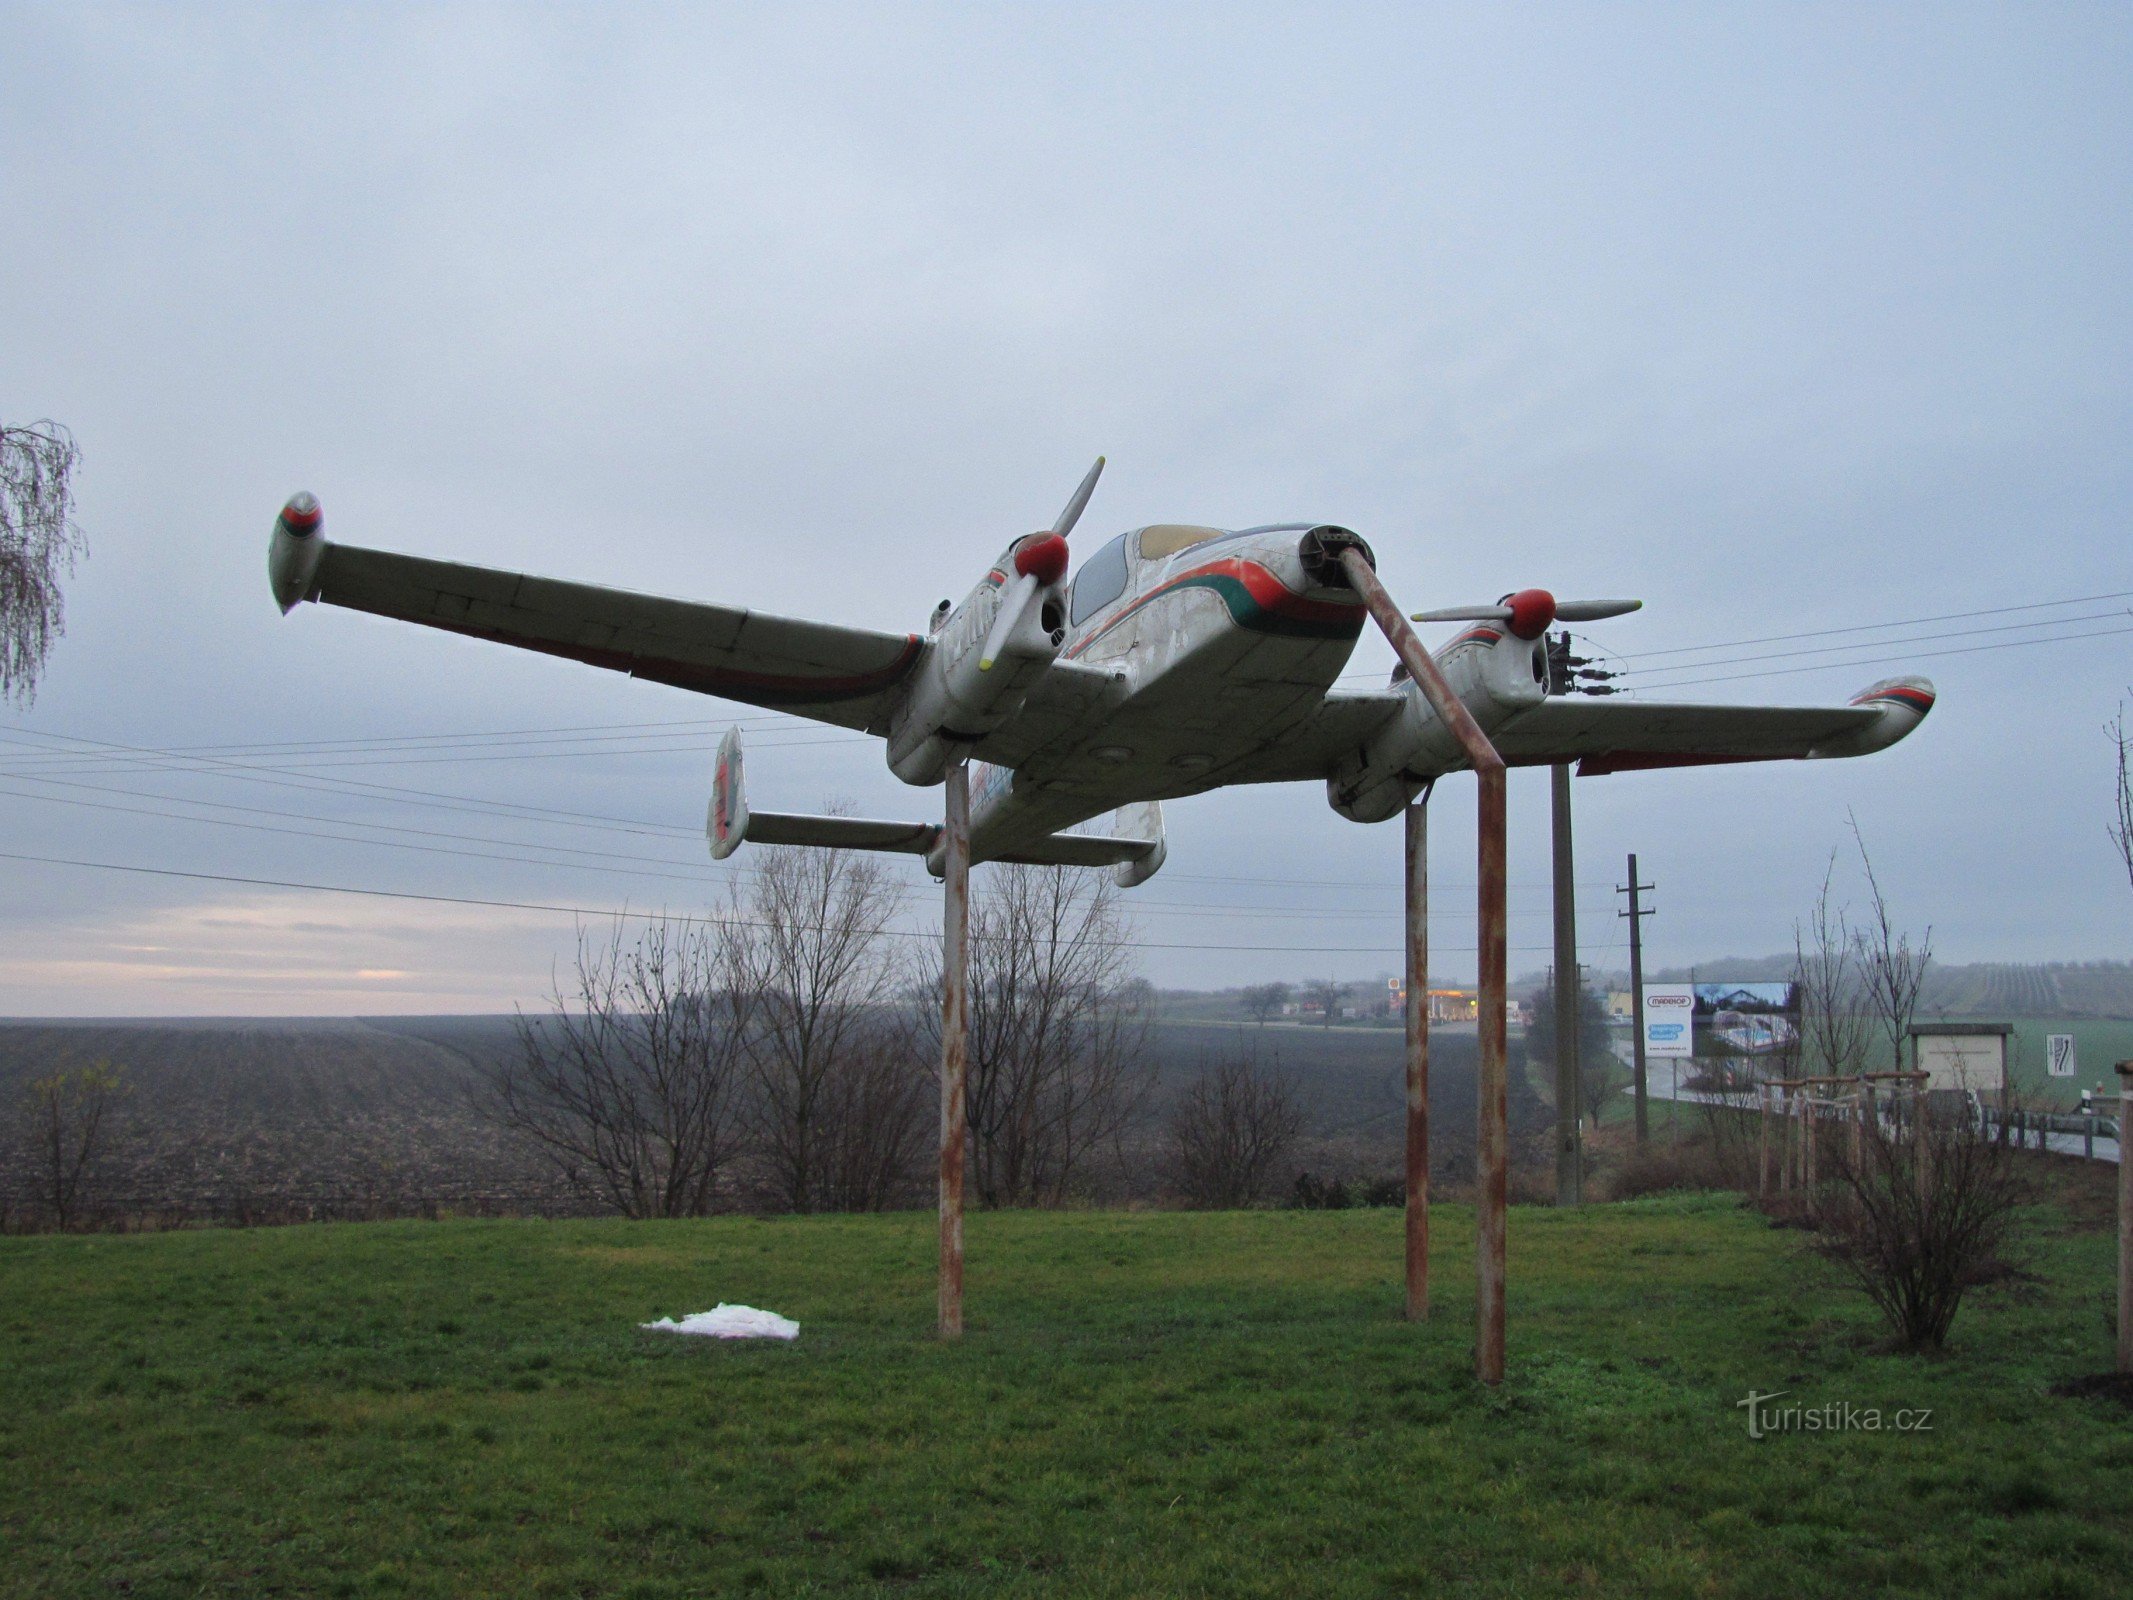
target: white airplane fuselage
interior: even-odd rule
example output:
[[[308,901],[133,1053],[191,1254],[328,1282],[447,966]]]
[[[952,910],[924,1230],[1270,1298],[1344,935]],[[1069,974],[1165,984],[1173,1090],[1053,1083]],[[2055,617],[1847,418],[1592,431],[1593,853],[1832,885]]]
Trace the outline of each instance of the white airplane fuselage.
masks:
[[[972,858],[995,858],[1109,811],[1142,802],[1173,799],[1260,777],[1266,753],[1318,707],[1349,662],[1367,613],[1355,591],[1308,569],[1299,548],[1310,523],[1233,532],[1160,526],[1124,534],[1084,562],[1075,579],[1071,618],[1057,659],[1112,674],[1113,699],[1093,725],[1065,730],[1011,768],[979,763],[972,772]],[[966,605],[984,603],[982,588]],[[1142,555],[1144,541],[1159,553]]]

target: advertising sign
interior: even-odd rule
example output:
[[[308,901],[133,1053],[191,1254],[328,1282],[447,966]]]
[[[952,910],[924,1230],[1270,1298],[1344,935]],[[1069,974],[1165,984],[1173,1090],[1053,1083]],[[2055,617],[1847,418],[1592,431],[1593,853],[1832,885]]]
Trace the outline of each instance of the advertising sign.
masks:
[[[1787,982],[1738,982],[1694,984],[1694,1054],[1699,1057],[1774,1056],[1795,1050],[1799,1040],[1800,1001],[1797,985]]]
[[[2077,1057],[2074,1036],[2067,1034],[2053,1034],[2047,1036],[2047,1068],[2049,1076],[2071,1078],[2077,1076]]]
[[[1694,1054],[1692,1025],[1695,1008],[1695,994],[1691,985],[1645,985],[1644,990],[1644,1044],[1647,1057],[1689,1057]]]

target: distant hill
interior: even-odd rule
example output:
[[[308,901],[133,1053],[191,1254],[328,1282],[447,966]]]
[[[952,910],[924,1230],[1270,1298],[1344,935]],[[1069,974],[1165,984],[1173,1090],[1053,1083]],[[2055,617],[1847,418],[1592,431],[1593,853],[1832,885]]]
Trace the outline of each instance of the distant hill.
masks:
[[[2133,1019],[2133,962],[1944,964],[1936,961],[1929,967],[1921,995],[1921,1012],[1927,1016]],[[1780,981],[1791,976],[1794,959],[1790,953],[1758,957],[1731,957],[1647,973],[1648,982]],[[1626,975],[1610,974],[1610,981],[1626,984]]]

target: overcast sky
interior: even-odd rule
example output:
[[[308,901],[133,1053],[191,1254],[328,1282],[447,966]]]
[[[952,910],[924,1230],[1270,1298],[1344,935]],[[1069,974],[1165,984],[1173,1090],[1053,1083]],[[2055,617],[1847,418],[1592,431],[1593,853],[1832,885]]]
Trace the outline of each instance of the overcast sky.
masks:
[[[1943,697],[1919,735],[1869,760],[1618,776],[1576,785],[1586,959],[1623,962],[1613,891],[1631,849],[1659,886],[1650,959],[1663,965],[1783,949],[1855,812],[1897,912],[1950,959],[2121,959],[2133,952],[2133,896],[2105,838],[2112,775],[2101,727],[2131,682],[2133,15],[2121,7],[1338,7],[0,7],[0,417],[61,419],[82,443],[79,519],[93,547],[35,707],[0,715],[0,848],[17,855],[565,907],[696,907],[748,862],[709,863],[700,831],[716,734],[745,708],[326,607],[276,614],[262,562],[280,500],[308,487],[345,541],[892,629],[917,629],[1012,537],[1046,523],[1098,451],[1112,461],[1076,548],[1145,522],[1328,519],[1362,530],[1410,607],[1490,600],[1513,587],[1645,598],[1645,612],[1591,629],[1658,697],[1832,702],[1914,659]],[[505,1008],[537,997],[574,936],[571,914],[378,898],[0,860],[0,1014],[387,1012]],[[1337,819],[1316,784],[1211,796],[1170,807],[1170,865],[1134,898],[1147,975],[1167,985],[1393,970],[1399,833]],[[939,797],[895,783],[871,740],[757,722],[750,793],[761,806],[927,816]],[[1442,976],[1471,975],[1472,785],[1450,780],[1433,808]],[[1513,778],[1513,970],[1548,959],[1546,778]],[[1878,632],[1873,625],[2021,605],[2040,609]],[[150,749],[256,746],[160,761],[74,741]],[[911,869],[912,926],[938,909]],[[1355,670],[1390,663],[1373,635]]]

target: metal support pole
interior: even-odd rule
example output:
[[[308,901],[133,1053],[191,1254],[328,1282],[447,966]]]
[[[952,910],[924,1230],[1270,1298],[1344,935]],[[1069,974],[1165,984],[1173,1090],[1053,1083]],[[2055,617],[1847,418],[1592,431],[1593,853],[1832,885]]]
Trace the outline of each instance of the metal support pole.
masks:
[[[1477,1075],[1477,1377],[1486,1384],[1500,1383],[1505,1371],[1504,1301],[1507,1197],[1507,836],[1505,763],[1413,631],[1359,547],[1347,546],[1337,552],[1343,571],[1433,709],[1459,743],[1478,779],[1478,829],[1479,1068]]]
[[[1486,1384],[1500,1384],[1505,1374],[1508,1170],[1507,975],[1507,781],[1501,764],[1478,773],[1479,837],[1477,877],[1480,891],[1479,1018],[1479,1069],[1477,1077],[1477,1377]]]
[[[2133,1372],[2133,1140],[2127,1136],[2133,1132],[2133,1060],[2115,1063],[2120,1083],[2119,1110],[2119,1215],[2116,1366],[2120,1373]]]
[[[1405,993],[1406,1065],[1405,1315],[1409,1321],[1429,1318],[1429,1076],[1427,796],[1405,809],[1406,988]]]
[[[1581,1136],[1580,1017],[1582,986],[1576,938],[1572,824],[1569,763],[1551,765],[1551,819],[1552,823],[1556,1141],[1556,1205],[1566,1207],[1581,1203]]]
[[[938,1331],[942,1338],[959,1338],[963,1330],[963,1207],[966,1130],[965,1088],[969,1021],[967,974],[969,855],[969,792],[967,767],[959,762],[948,771],[945,786],[945,815],[941,1109],[939,1161],[939,1236]]]

